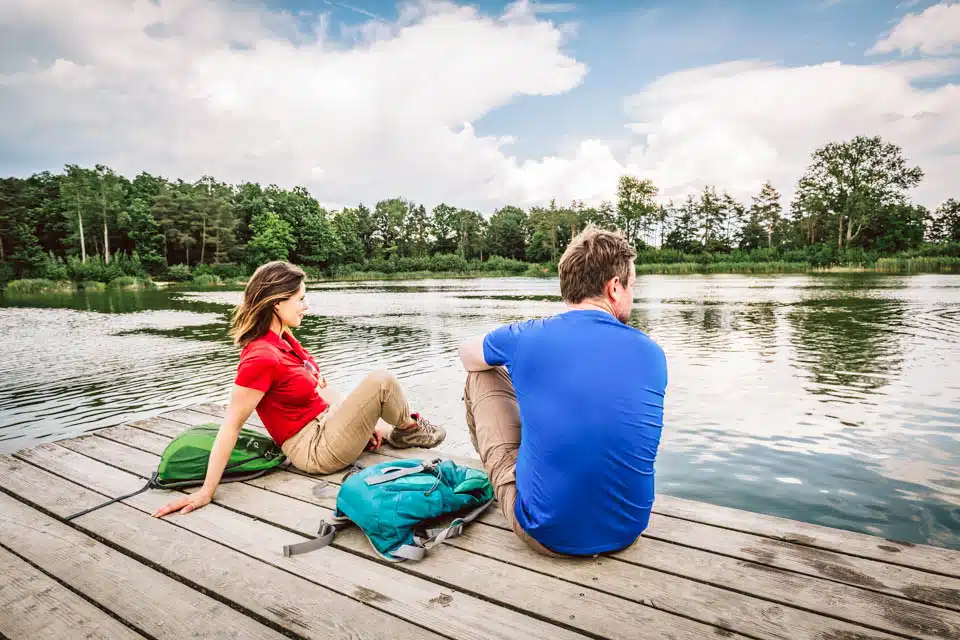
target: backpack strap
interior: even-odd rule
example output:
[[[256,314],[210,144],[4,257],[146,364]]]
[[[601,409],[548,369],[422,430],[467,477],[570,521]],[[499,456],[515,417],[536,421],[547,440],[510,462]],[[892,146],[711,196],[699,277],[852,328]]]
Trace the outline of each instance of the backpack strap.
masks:
[[[158,486],[156,483],[158,475],[155,471],[146,484],[136,491],[114,498],[102,503],[68,516],[63,519],[67,520],[71,520],[120,501],[122,501]]]
[[[393,466],[382,467],[380,474],[375,476],[368,476],[364,481],[369,486],[373,486],[392,481],[394,480],[426,471],[434,473],[441,460],[437,458],[429,461],[423,461],[416,465],[407,467]]]
[[[372,486],[382,484],[388,482],[424,471],[424,466],[421,464],[410,467],[385,467],[380,475],[372,476],[368,476],[364,481],[368,486]]]
[[[477,519],[494,501],[491,499],[473,510],[461,518],[457,518],[452,521],[450,525],[444,528],[434,528],[426,530],[427,539],[419,541],[424,549],[430,549],[443,543],[446,539],[456,537],[462,534],[465,525],[470,523]]]
[[[327,546],[333,541],[337,530],[335,526],[324,521],[320,525],[317,537],[303,542],[283,546],[283,556],[288,557],[312,551]]]

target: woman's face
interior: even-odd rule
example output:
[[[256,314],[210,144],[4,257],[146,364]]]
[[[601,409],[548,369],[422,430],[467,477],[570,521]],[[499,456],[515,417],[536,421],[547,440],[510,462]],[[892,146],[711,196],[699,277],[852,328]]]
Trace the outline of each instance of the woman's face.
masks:
[[[275,305],[276,311],[279,316],[281,321],[284,326],[294,328],[300,326],[304,314],[308,308],[305,296],[306,290],[305,283],[301,282],[298,292]]]

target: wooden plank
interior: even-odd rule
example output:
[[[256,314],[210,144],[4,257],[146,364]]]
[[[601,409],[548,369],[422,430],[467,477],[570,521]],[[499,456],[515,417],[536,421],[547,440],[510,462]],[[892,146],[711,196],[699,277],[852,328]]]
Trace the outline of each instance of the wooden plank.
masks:
[[[960,578],[960,552],[939,547],[888,540],[870,535],[838,529],[757,513],[666,496],[658,496],[657,513],[743,532],[766,536],[776,540],[804,545],[918,569],[953,577]]]
[[[459,588],[467,589],[492,600],[500,600],[506,603],[590,632],[613,638],[631,637],[636,624],[642,622],[645,628],[658,629],[677,638],[696,637],[712,632],[710,628],[658,612],[635,602],[628,602],[606,594],[584,589],[549,577],[530,574],[510,565],[484,559],[474,554],[445,548],[444,554],[420,565],[412,565],[408,570]],[[312,533],[322,517],[329,514],[328,510],[320,511],[290,499],[251,487],[232,484],[218,488],[217,501],[270,522],[278,514],[292,511],[290,518],[298,517],[295,523],[288,519],[281,523],[290,528],[292,524],[305,533]],[[124,452],[108,447],[98,454],[131,466],[142,474],[150,467],[142,451]],[[367,541],[355,530],[338,537],[337,545],[373,559]],[[89,455],[98,456],[94,443],[88,443],[84,448]],[[571,603],[578,604],[578,613],[571,614]],[[287,473],[290,477],[308,480],[304,477]],[[586,601],[590,607],[582,607]]]
[[[170,516],[170,523],[219,542],[245,554],[359,600],[370,606],[450,637],[467,638],[524,638],[551,640],[581,638],[585,636],[411,575],[394,567],[376,563],[336,548],[325,549],[325,553],[283,557],[281,551],[283,545],[304,540],[306,536],[294,534],[267,523],[213,504],[186,516]],[[40,446],[22,453],[30,461],[56,468],[59,474],[73,481],[106,494],[120,495],[139,480],[128,477],[124,486],[104,484],[103,478],[110,475],[99,473],[107,465],[54,444],[50,447]],[[172,495],[167,492],[149,492],[127,499],[124,503],[147,513],[166,503]],[[98,438],[101,443],[127,449],[141,455],[151,455]],[[279,497],[253,487],[243,487],[273,498]],[[306,535],[314,534],[317,523],[313,522]],[[226,484],[221,489],[244,486],[237,484]],[[113,452],[107,452],[107,456],[117,465]],[[228,572],[224,579],[228,582],[233,576]],[[422,628],[417,637],[427,636]]]
[[[488,527],[470,529],[470,534],[451,542],[454,546],[573,582],[589,589],[600,588],[614,595],[700,620],[707,616],[707,623],[765,638],[818,638],[827,633],[854,633],[862,627],[774,604],[748,596],[611,560],[557,560],[541,557],[528,551],[512,533]],[[282,501],[279,495],[269,499],[258,495],[242,484],[229,484],[218,489],[218,502],[267,521],[276,523],[296,531],[311,532],[320,520],[330,515],[329,509],[308,510],[305,502]],[[927,635],[927,630],[950,629],[935,609],[888,598],[900,615],[894,623],[879,619],[881,626],[897,625]],[[313,480],[294,474],[278,472],[250,482],[280,490],[280,477],[285,490],[299,483],[302,497],[310,496],[308,502],[317,501],[312,496]],[[91,443],[87,453],[140,466],[142,475],[148,472],[149,462],[139,450],[125,455],[113,447]],[[431,578],[447,581],[457,580],[457,575],[470,575],[470,588],[484,588],[477,576],[486,573],[496,577],[495,583],[502,583],[502,576],[488,569],[464,572],[469,563],[458,556],[453,575],[434,573]],[[337,538],[337,544],[357,553],[368,553],[365,539],[354,530],[348,530]],[[546,591],[542,587],[519,589],[514,579],[514,592],[524,591],[538,594],[537,601]],[[482,531],[489,541],[485,547],[474,544],[475,531]],[[921,625],[908,616],[910,612],[917,613],[917,606],[922,620],[932,620]],[[831,582],[816,585],[830,597]],[[417,565],[418,571],[428,568],[437,572],[433,558],[430,565]],[[922,637],[949,637],[933,633]],[[452,550],[444,549],[442,554],[449,555]]]
[[[742,510],[683,499],[659,494],[653,512],[660,514],[751,534],[765,536],[779,541],[797,544],[922,570],[960,579],[960,553],[945,548],[885,539],[861,533],[838,529]],[[226,405],[215,403],[202,403],[192,407],[189,413],[179,414],[184,420],[205,421],[212,417],[223,417]],[[420,450],[395,450],[385,446],[383,454],[396,457],[415,457],[434,456],[436,452]],[[478,468],[479,461],[458,456],[444,456]],[[250,420],[262,424],[254,415]],[[952,598],[958,595],[954,593],[948,595]]]
[[[866,559],[697,523],[655,513],[643,540],[656,540],[685,546],[749,563],[719,561],[685,564],[689,569],[677,565],[673,558],[684,558],[685,553],[677,551],[663,555],[651,554],[646,547],[635,545],[615,555],[620,559],[653,569],[665,571],[772,599],[770,578],[764,581],[759,574],[767,566],[898,596],[919,602],[960,611],[960,580],[913,569]],[[158,453],[165,447],[163,437],[137,434],[135,429],[121,427],[100,433],[122,442]],[[483,521],[505,529],[509,529],[497,510],[489,510]],[[791,584],[774,592],[796,596],[796,580],[778,578]],[[365,461],[375,463],[388,458],[366,454]],[[833,605],[828,609],[804,606],[830,614],[836,609]],[[326,479],[337,483],[342,472]],[[873,608],[890,606],[883,599]],[[855,611],[859,606],[854,599],[851,604]],[[731,565],[740,567],[738,571],[731,571]],[[822,587],[813,589],[813,596]],[[754,579],[744,581],[748,575]]]
[[[198,413],[203,413],[220,417],[225,415],[227,405],[224,403],[209,402],[205,403],[200,403],[187,408]],[[263,424],[255,410],[247,421],[253,424],[263,428]]]
[[[190,409],[180,409],[163,413],[160,417],[192,426],[207,423],[219,423],[224,417],[223,413],[216,415],[208,413],[203,413]],[[255,414],[254,413],[248,421],[247,426],[256,426],[253,422],[253,418]]]
[[[801,608],[854,623],[915,637],[938,638],[960,636],[960,614],[845,585],[769,568],[752,562],[745,562],[651,539],[644,539],[629,550],[637,564],[720,587],[758,596],[789,606]],[[569,565],[545,563],[528,552],[512,533],[499,512],[491,510],[483,520],[487,527],[471,527],[464,537],[452,540],[448,544],[488,556],[510,561],[533,570],[549,572],[576,583],[614,591],[620,587],[609,584],[619,579],[629,582],[632,574],[630,570],[610,564],[611,560],[621,558],[623,554],[616,554],[604,562],[604,569],[593,571],[571,569]],[[295,498],[332,509],[335,505],[335,496],[318,497],[313,494],[314,478],[280,472],[253,480],[249,483]],[[330,482],[339,482],[339,477],[327,476]]]
[[[230,549],[225,546],[123,504],[114,504],[75,519],[76,525],[234,603],[306,638],[348,637],[357,639],[430,638],[439,637],[377,610]],[[148,575],[130,574],[140,578],[130,587],[150,619],[163,626],[156,637],[229,637],[233,624],[220,621],[227,616],[254,621],[160,574],[160,582]],[[104,496],[24,462],[0,455],[0,466],[6,489],[60,516],[103,502]],[[53,445],[43,445],[23,453],[38,463],[75,473],[90,472],[89,460]],[[143,483],[140,477],[97,463],[92,464],[99,484],[116,488],[118,496]],[[258,637],[278,637],[272,630],[258,624]],[[173,594],[167,587],[167,580],[179,586]],[[155,493],[155,503],[169,496]],[[70,466],[72,462],[81,462],[78,467]]]
[[[659,494],[653,512],[724,528],[770,537],[778,540],[811,546],[956,577],[960,577],[960,553],[945,548],[885,539],[875,536],[736,509]],[[210,418],[221,419],[225,415],[226,403],[206,402],[191,406],[189,412],[163,415],[180,420],[185,424],[197,424]],[[385,446],[381,453],[391,457],[406,458],[436,455],[436,451],[417,449],[398,450]],[[482,467],[476,458],[442,454],[447,458],[477,468]],[[250,420],[262,426],[255,413]]]
[[[715,553],[863,588],[885,593],[960,611],[960,579],[854,556],[717,527],[712,528],[709,540],[703,541],[705,525],[654,513],[646,537],[708,550]],[[629,561],[642,561],[635,546],[617,555]]]
[[[143,638],[142,636],[38,570],[4,549],[0,549],[0,634],[9,638],[54,639],[73,637],[89,639],[120,640]]]
[[[129,425],[149,432],[173,438],[183,432],[186,427],[181,423],[170,420],[160,417],[156,417],[129,423]]]
[[[688,521],[697,524],[723,529],[770,538],[777,542],[787,543],[919,570],[960,579],[960,552],[935,546],[915,544],[880,538],[875,536],[726,507],[658,494],[653,510],[655,514]],[[380,451],[384,455],[397,458],[435,457],[437,453],[429,450],[407,449],[401,450],[385,447]],[[475,468],[481,468],[479,460],[443,454],[445,457]],[[694,545],[705,550],[714,551],[699,544],[711,541],[713,537],[701,529]],[[957,591],[941,593],[940,600],[960,604]],[[919,587],[916,594],[926,593],[923,600],[937,592],[923,592]]]
[[[0,494],[0,511],[5,515],[0,521],[0,538],[5,546],[148,635],[157,638],[217,638],[221,637],[282,639],[282,635],[252,619],[109,547],[5,494]],[[0,463],[6,472],[15,472],[8,463],[11,459],[4,457]],[[4,477],[6,488],[13,490]]]
[[[411,566],[408,570],[459,588],[467,589],[493,600],[499,599],[505,603],[605,637],[630,638],[638,623],[649,629],[660,629],[665,637],[694,638],[713,633],[712,628],[668,615],[633,602],[627,602],[606,594],[590,591],[549,577],[530,574],[512,566],[487,560],[473,554],[450,549],[443,558],[431,558],[430,562]],[[311,535],[319,522],[318,513],[306,505],[262,490],[229,483],[218,488],[217,501],[231,500],[229,506],[268,521],[267,513],[293,510],[298,514],[307,509],[299,523],[299,530]],[[146,474],[155,461],[143,452],[131,449],[126,453],[104,443],[98,444],[91,438],[83,440],[83,449],[88,455],[108,458],[116,464],[127,465],[140,474]],[[375,558],[366,541],[356,530],[338,538],[338,545],[369,558]],[[321,553],[311,558],[324,563],[330,562]],[[571,603],[578,605],[577,613],[571,613]],[[254,493],[236,494],[244,490]],[[75,445],[75,441],[62,444]]]

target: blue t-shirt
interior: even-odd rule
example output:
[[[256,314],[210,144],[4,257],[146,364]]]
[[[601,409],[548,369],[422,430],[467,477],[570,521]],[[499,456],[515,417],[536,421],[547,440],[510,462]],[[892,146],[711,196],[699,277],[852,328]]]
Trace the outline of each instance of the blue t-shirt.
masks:
[[[662,348],[642,332],[622,323],[605,311],[572,310],[552,317],[510,324],[490,332],[483,341],[484,358],[489,365],[506,365],[516,391],[522,422],[522,433],[516,469],[517,499],[514,513],[524,530],[549,549],[571,555],[590,555],[620,549],[632,543],[647,527],[654,498],[654,464],[661,436],[667,375],[666,360]]]

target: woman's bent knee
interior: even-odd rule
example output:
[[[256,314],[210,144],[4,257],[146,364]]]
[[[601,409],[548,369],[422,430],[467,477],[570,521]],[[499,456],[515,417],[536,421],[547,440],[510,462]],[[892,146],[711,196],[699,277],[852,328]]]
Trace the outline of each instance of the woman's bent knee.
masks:
[[[373,371],[366,376],[366,381],[372,382],[381,387],[389,386],[393,386],[398,383],[396,377],[388,371],[384,369],[378,369]]]

